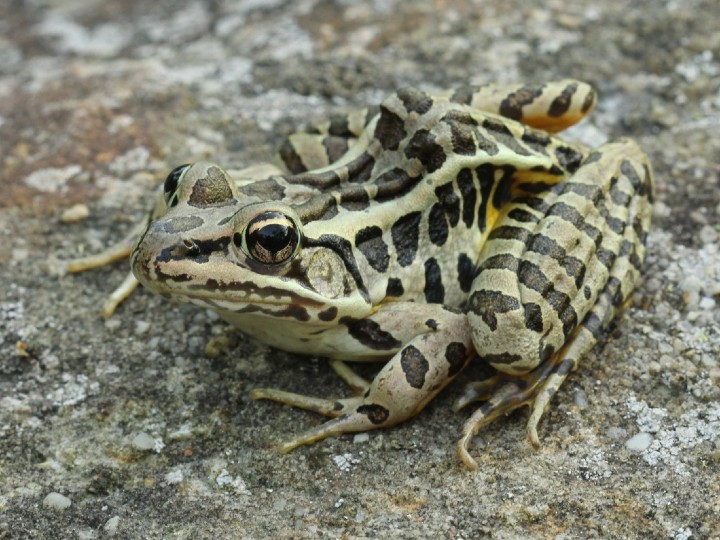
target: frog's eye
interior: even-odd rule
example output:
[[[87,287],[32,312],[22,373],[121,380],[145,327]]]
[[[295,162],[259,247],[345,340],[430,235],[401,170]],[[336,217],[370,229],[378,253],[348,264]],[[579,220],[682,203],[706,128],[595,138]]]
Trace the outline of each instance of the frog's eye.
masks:
[[[163,188],[165,201],[168,207],[176,206],[178,200],[176,195],[180,181],[184,173],[190,168],[190,164],[184,164],[173,169],[166,178]]]
[[[246,254],[256,261],[268,265],[273,265],[287,262],[297,253],[300,242],[300,232],[296,222],[283,213],[276,211],[266,211],[252,219],[241,233],[235,233],[233,240]]]

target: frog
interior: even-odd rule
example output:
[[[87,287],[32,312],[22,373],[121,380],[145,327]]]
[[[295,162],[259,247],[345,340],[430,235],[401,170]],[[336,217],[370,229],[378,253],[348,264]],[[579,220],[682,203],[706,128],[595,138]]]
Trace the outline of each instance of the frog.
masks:
[[[493,374],[466,385],[452,407],[456,411],[480,402],[464,423],[456,448],[460,461],[471,470],[478,466],[470,445],[481,428],[519,408],[528,407],[527,435],[534,448],[540,445],[537,428],[549,402],[627,304],[640,275],[651,218],[653,175],[649,160],[635,141],[622,137],[594,148],[561,139],[557,133],[585,118],[597,101],[591,84],[569,79],[546,83],[466,85],[433,94],[409,86],[396,91],[375,107],[335,116],[290,135],[279,149],[279,165],[227,170],[211,161],[176,166],[165,178],[153,212],[122,241],[100,254],[71,261],[67,270],[80,271],[129,256],[132,272],[104,305],[104,315],[109,317],[138,284],[165,297],[211,309],[243,332],[277,349],[328,358],[331,367],[352,391],[350,397],[324,398],[272,388],[254,388],[249,396],[313,411],[329,419],[279,444],[281,453],[334,436],[391,427],[414,417],[472,362],[479,362]],[[380,362],[381,368],[371,381],[357,374],[347,362]]]

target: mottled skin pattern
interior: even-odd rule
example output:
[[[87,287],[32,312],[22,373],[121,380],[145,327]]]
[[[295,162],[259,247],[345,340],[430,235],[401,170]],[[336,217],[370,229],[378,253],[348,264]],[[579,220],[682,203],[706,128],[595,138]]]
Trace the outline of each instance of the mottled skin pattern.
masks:
[[[588,85],[573,80],[544,85],[465,87],[433,97],[410,87],[396,92],[375,111],[359,111],[291,136],[279,152],[290,174],[224,170],[211,163],[180,166],[167,177],[162,196],[132,251],[132,271],[141,284],[162,295],[212,308],[235,326],[269,344],[286,350],[330,357],[335,371],[356,391],[354,398],[322,399],[270,389],[254,389],[251,397],[274,400],[325,414],[333,419],[280,445],[283,452],[334,435],[392,426],[415,415],[474,358],[495,367],[497,375],[468,387],[455,408],[480,400],[486,402],[467,420],[457,451],[468,468],[476,465],[467,448],[478,429],[498,416],[525,405],[532,407],[527,429],[532,443],[538,445],[536,427],[548,401],[625,303],[638,277],[651,213],[652,177],[648,160],[632,140],[617,140],[593,150],[564,142],[551,134],[577,122],[594,106],[595,94]],[[383,360],[386,364],[371,382],[358,377],[342,360]],[[121,248],[72,264],[73,271],[100,265],[127,252]],[[137,283],[130,277],[105,308],[109,314]]]

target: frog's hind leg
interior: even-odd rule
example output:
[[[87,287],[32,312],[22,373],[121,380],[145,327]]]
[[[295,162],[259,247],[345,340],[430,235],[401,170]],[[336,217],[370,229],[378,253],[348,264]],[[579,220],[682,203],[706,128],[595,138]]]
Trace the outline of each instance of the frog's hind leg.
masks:
[[[290,134],[281,145],[278,150],[278,159],[287,169],[290,173],[297,174],[326,167],[338,160],[356,143],[363,130],[371,119],[374,112],[365,108],[345,115],[332,115],[329,120],[313,125],[302,131]]]
[[[489,424],[499,417],[524,406],[532,407],[527,426],[528,437],[533,446],[538,447],[537,426],[551,398],[558,390],[570,372],[577,368],[579,359],[595,345],[596,339],[592,332],[583,324],[576,330],[576,334],[569,346],[524,377],[502,376],[497,377],[501,382],[494,392],[476,392],[476,385],[471,385],[455,403],[453,408],[457,410],[475,401],[486,401],[483,405],[476,410],[464,424],[461,437],[457,444],[457,453],[463,463],[470,469],[477,469],[477,464],[468,451],[470,442],[480,429]],[[594,315],[603,310],[599,305]]]
[[[537,448],[540,444],[537,432],[537,427],[551,399],[559,389],[569,374],[578,367],[580,359],[592,349],[603,331],[613,319],[617,310],[627,301],[625,294],[620,301],[615,280],[610,280],[595,304],[582,323],[576,329],[565,347],[554,356],[527,375],[522,377],[505,376],[505,381],[492,393],[486,387],[482,393],[476,384],[469,385],[464,394],[456,401],[454,408],[457,410],[475,401],[487,401],[471,415],[464,425],[461,437],[457,445],[458,455],[465,465],[472,469],[477,467],[475,460],[470,456],[468,449],[470,442],[480,429],[498,418],[524,406],[528,406],[532,409],[527,425],[527,434],[532,445]],[[622,260],[616,270],[622,271]],[[503,375],[492,377],[503,381]]]
[[[532,407],[527,429],[531,444],[538,446],[537,426],[550,400],[570,372],[576,369],[581,358],[594,346],[618,311],[626,304],[637,280],[645,251],[644,244],[651,217],[652,177],[647,159],[632,141],[621,140],[603,146],[587,158],[572,178],[554,188],[545,198],[514,201],[502,226],[492,232],[483,252],[468,306],[468,316],[473,324],[475,346],[480,356],[500,371],[499,378],[503,382],[492,395],[487,385],[474,385],[459,399],[458,408],[476,400],[488,399],[465,424],[458,448],[459,457],[470,469],[476,466],[468,451],[468,445],[479,429],[499,416],[526,405]]]
[[[513,85],[509,84],[491,84],[476,86],[464,86],[447,93],[447,97],[454,102],[466,104],[473,108],[499,115],[518,121],[529,126],[551,132],[557,132],[576,124],[591,111],[596,101],[596,94],[592,86],[584,82],[569,79],[538,84]]]

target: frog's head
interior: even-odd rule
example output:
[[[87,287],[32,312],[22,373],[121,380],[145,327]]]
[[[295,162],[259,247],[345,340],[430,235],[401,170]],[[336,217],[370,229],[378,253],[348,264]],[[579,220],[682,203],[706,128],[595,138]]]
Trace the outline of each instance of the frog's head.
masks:
[[[293,207],[280,201],[265,201],[239,193],[236,184],[222,168],[210,163],[201,162],[175,168],[168,176],[163,187],[164,196],[147,228],[132,251],[132,271],[142,284],[161,295],[229,312],[256,313],[271,317],[294,318],[300,321],[326,321],[332,312],[334,319],[345,313],[357,313],[359,306],[368,303],[354,260],[341,238],[326,234],[314,239],[304,236],[302,223]]]

